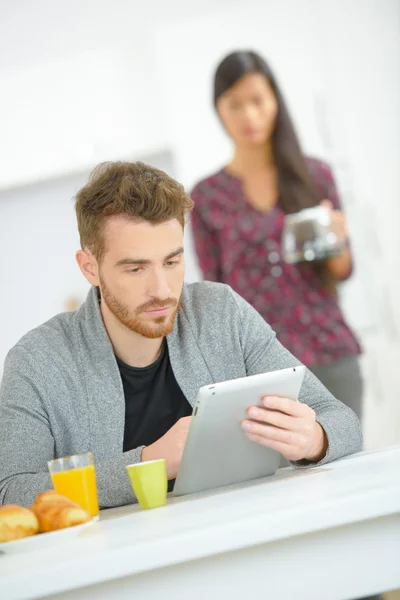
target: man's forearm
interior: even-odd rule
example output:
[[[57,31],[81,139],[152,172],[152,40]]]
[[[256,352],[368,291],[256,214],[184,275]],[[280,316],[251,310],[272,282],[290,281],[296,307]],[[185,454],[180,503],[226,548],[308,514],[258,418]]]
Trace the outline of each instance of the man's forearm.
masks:
[[[106,508],[133,503],[137,500],[134,495],[129,477],[126,471],[126,466],[140,462],[143,446],[106,460],[97,462],[95,458],[96,477],[100,508]]]
[[[21,473],[8,478],[0,484],[0,505],[11,504],[16,504],[22,506],[29,507],[34,501],[37,495],[42,492],[53,488],[52,482],[49,474],[44,472],[38,473]]]
[[[97,486],[100,508],[105,508],[127,504],[135,502],[135,498],[125,466],[139,462],[142,446],[133,450],[107,460],[95,462]],[[16,504],[27,507],[31,505],[38,494],[53,488],[52,480],[49,474],[45,472],[37,473],[19,473],[7,478],[0,486],[0,504]]]

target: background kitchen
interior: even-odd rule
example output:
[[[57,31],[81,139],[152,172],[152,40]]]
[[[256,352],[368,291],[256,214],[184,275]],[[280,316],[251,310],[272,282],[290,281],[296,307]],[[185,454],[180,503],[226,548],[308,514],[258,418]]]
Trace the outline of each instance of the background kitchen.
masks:
[[[168,171],[190,188],[196,180],[221,166],[229,158],[230,146],[214,114],[211,99],[212,74],[218,59],[235,48],[252,48],[267,57],[277,73],[307,153],[327,160],[333,167],[349,222],[356,264],[355,275],[340,290],[343,306],[364,347],[363,368],[366,384],[364,434],[367,449],[400,441],[400,411],[398,375],[400,356],[400,279],[398,275],[400,206],[400,3],[396,0],[267,0],[171,1],[150,0],[144,3],[122,0],[21,1],[0,3],[0,214],[1,298],[0,375],[6,353],[23,333],[55,314],[82,302],[88,288],[75,263],[74,253],[78,246],[72,198],[93,165],[103,160],[125,158],[145,160]],[[189,231],[187,235],[187,281],[201,278]]]

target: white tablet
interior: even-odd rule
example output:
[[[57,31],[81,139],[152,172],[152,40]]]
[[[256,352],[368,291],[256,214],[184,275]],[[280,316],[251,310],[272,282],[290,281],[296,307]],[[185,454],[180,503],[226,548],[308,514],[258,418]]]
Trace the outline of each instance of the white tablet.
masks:
[[[297,400],[305,373],[305,366],[300,366],[204,386],[199,390],[188,435],[173,492],[177,496],[237,483],[274,474],[279,465],[281,455],[277,452],[250,441],[243,431],[240,424],[243,419],[247,418],[247,409],[252,406],[262,406],[261,400],[264,395],[282,396]]]

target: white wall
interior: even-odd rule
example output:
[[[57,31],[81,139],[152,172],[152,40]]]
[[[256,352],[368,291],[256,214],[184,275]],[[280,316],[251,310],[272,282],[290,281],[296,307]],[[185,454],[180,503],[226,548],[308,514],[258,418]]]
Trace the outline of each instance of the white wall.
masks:
[[[0,373],[7,350],[15,344],[24,333],[56,314],[65,310],[65,302],[68,296],[74,296],[82,300],[86,295],[88,287],[75,262],[74,255],[79,246],[79,240],[76,225],[72,198],[87,178],[83,174],[37,185],[29,186],[0,194],[0,243],[2,291],[0,303],[1,312],[0,361]]]
[[[216,117],[212,104],[212,78],[217,61],[235,48],[255,49],[266,56],[275,70],[306,149],[309,153],[319,156],[324,153],[315,113],[315,99],[321,87],[321,82],[312,15],[313,0],[302,0],[302,10],[293,17],[298,5],[297,0],[286,0],[282,2],[249,2],[237,8],[232,7],[228,12],[219,8],[213,11],[212,18],[208,15],[195,18],[186,15],[180,19],[169,19],[168,24],[159,26],[155,40],[165,99],[164,109],[168,137],[173,143],[179,175],[189,187],[201,176],[219,168],[230,156],[230,145]],[[182,47],[189,50],[182,54]]]
[[[72,260],[77,244],[71,198],[87,169],[98,161],[120,157],[139,157],[172,149],[176,176],[189,188],[195,180],[224,163],[231,149],[215,117],[211,101],[211,75],[219,57],[237,47],[255,48],[267,57],[276,69],[306,151],[330,160],[335,168],[349,218],[357,266],[356,275],[343,291],[343,304],[365,347],[364,368],[368,386],[365,431],[369,447],[400,440],[400,406],[397,381],[397,362],[400,358],[400,280],[396,275],[400,241],[396,231],[399,223],[400,105],[400,3],[396,0],[302,0],[300,12],[297,0],[204,1],[152,0],[142,3],[126,0],[46,1],[0,3],[0,188],[0,249],[3,292],[0,302],[2,333],[0,337],[0,365],[6,351],[22,333],[61,310],[67,295],[83,295],[87,287]],[[188,280],[200,277],[188,235]]]
[[[317,3],[316,20],[324,18],[331,25],[320,32],[320,57],[324,65],[325,87],[328,97],[325,104],[329,153],[342,176],[340,181],[346,196],[358,268],[355,276],[347,286],[345,304],[354,322],[358,324],[364,347],[363,365],[368,384],[366,399],[365,438],[370,446],[400,441],[400,398],[397,373],[400,359],[400,278],[398,274],[398,258],[400,254],[400,237],[397,232],[400,219],[400,4],[397,0],[368,0],[354,0],[345,4],[332,0],[326,3]]]
[[[154,29],[168,16],[179,16],[185,12],[194,15],[211,9],[212,0],[201,0],[191,4],[181,0],[147,0],[143,2],[132,0],[62,0],[55,2],[48,0],[20,0],[16,2],[6,0],[0,4],[0,135],[7,143],[0,143],[0,188],[44,180],[51,176],[63,176],[75,169],[82,170],[99,161],[119,156],[145,155],[165,149],[167,142],[164,133],[159,85],[160,77],[153,57]],[[234,6],[239,0],[219,0],[220,7]]]

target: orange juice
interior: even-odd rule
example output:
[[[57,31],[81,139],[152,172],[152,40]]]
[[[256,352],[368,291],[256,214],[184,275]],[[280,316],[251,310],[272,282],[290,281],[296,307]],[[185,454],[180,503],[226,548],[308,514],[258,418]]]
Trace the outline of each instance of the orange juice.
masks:
[[[97,516],[99,512],[96,483],[96,478],[94,464],[82,467],[74,468],[69,470],[51,473],[52,480],[55,490],[59,493],[67,497],[78,504],[88,512],[93,517]]]

